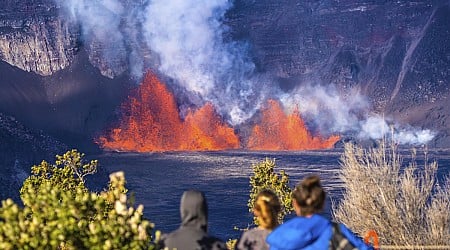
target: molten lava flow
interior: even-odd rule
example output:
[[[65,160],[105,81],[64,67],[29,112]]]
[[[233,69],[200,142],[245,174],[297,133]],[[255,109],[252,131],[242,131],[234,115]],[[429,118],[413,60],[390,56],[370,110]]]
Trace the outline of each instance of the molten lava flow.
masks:
[[[260,124],[254,126],[250,137],[247,144],[247,148],[253,150],[306,150],[330,148],[339,140],[339,136],[332,136],[327,139],[323,139],[319,136],[314,137],[308,132],[304,123],[297,109],[292,114],[286,115],[279,103],[273,100],[269,100],[266,108],[262,112],[262,119]]]
[[[192,150],[216,150],[233,149],[239,147],[239,140],[233,129],[227,126],[216,113],[212,105],[208,104],[196,111],[191,111],[183,122],[180,118],[175,100],[173,96],[154,74],[148,72],[141,86],[134,92],[126,103],[122,105],[124,115],[121,120],[119,127],[112,130],[109,135],[100,137],[97,141],[104,149],[112,150],[142,152],[163,151]]]
[[[209,150],[221,148],[228,145],[228,148],[239,148],[239,139],[235,134],[233,129],[225,125],[221,121],[221,117],[216,113],[212,104],[208,103],[196,112],[190,112],[185,119],[185,127],[190,133],[191,138],[189,141],[190,145],[186,145],[186,149],[191,150],[198,150],[207,149]]]
[[[173,96],[154,74],[148,73],[143,82],[131,95],[127,102],[122,105],[123,116],[118,127],[111,130],[109,135],[100,137],[97,141],[104,149],[112,150],[142,152],[192,150],[198,151],[205,150],[216,150],[235,149],[240,147],[239,139],[232,128],[223,122],[221,117],[217,114],[212,104],[208,103],[198,110],[189,111],[184,121],[180,118],[176,102]],[[330,148],[339,140],[339,136],[333,136],[325,140],[319,136],[313,137],[307,130],[298,110],[288,115],[284,113],[279,103],[271,99],[267,106],[262,112],[262,119],[260,124],[254,126],[251,135],[248,140],[247,148],[253,150],[305,150]]]

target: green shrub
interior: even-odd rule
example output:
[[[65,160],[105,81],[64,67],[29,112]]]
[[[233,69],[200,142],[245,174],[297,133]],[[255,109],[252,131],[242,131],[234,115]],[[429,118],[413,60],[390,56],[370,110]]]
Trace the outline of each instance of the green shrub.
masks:
[[[48,184],[55,189],[61,189],[75,195],[78,191],[89,192],[85,186],[85,176],[87,175],[94,174],[97,170],[98,161],[94,160],[87,163],[83,161],[84,154],[79,153],[77,150],[71,150],[61,156],[57,154],[55,165],[42,160],[41,164],[32,166],[31,170],[31,174],[24,182],[20,192],[22,201],[27,205],[34,200],[34,193],[45,193],[44,189]]]
[[[378,147],[365,150],[361,147],[350,144],[345,144],[345,150],[341,158],[341,168],[340,173],[345,189],[342,201],[334,208],[333,212],[336,219],[346,224],[353,230],[362,235],[369,230],[375,230],[379,236],[381,245],[446,245],[450,236],[450,178],[444,186],[439,186],[436,180],[437,162],[428,163],[427,156],[423,167],[419,167],[414,159],[416,154],[413,150],[413,160],[405,169],[401,168],[403,162],[394,144],[387,145],[383,140]]]
[[[291,193],[292,191],[289,186],[289,177],[282,169],[278,175],[274,170],[276,166],[275,160],[271,160],[267,158],[266,159],[256,164],[252,164],[253,175],[251,175],[249,180],[251,189],[249,194],[248,207],[249,211],[252,212],[254,207],[255,198],[260,191],[264,189],[269,189],[275,192],[279,198],[282,206],[282,210],[279,215],[278,219],[281,224],[286,214],[290,213],[293,209],[292,204]],[[234,249],[238,239],[229,239],[226,243],[228,249]],[[257,217],[253,217],[253,224],[258,225]],[[248,228],[242,229],[235,227],[235,230],[240,230],[244,231],[249,229]]]
[[[293,192],[289,186],[289,177],[282,169],[278,175],[274,170],[276,166],[275,161],[267,158],[257,164],[252,164],[253,174],[250,178],[250,184],[251,188],[250,193],[250,197],[248,201],[248,207],[250,212],[252,212],[254,205],[255,199],[257,195],[261,190],[266,189],[270,189],[276,193],[280,200],[282,206],[282,210],[279,215],[279,221],[281,224],[285,216],[293,210],[291,194]],[[257,220],[254,216],[253,222],[257,225]]]
[[[139,205],[136,209],[127,199],[124,174],[120,172],[111,174],[108,190],[98,194],[87,190],[84,184],[84,176],[96,172],[97,162],[84,163],[82,154],[73,149],[62,156],[57,156],[56,164],[50,164],[44,161],[39,165],[32,167],[32,175],[26,179],[21,190],[21,197],[25,207],[20,207],[10,199],[3,201],[0,210],[0,249],[153,249],[150,236],[153,229],[153,224],[143,218],[143,206]]]

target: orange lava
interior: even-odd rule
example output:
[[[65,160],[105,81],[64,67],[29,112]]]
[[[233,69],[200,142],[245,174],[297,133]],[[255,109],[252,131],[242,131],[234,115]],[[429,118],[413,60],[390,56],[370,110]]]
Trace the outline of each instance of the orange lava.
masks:
[[[180,118],[176,103],[172,93],[168,91],[165,85],[152,73],[148,73],[145,78],[142,84],[129,98],[122,106],[124,115],[121,120],[118,128],[112,129],[109,135],[98,138],[97,142],[103,149],[110,150],[141,152],[168,151],[185,151],[220,150],[240,148],[239,140],[233,129],[223,122],[210,103],[197,110],[189,112],[184,121]]]
[[[215,110],[212,104],[208,103],[199,109],[189,111],[184,120],[180,117],[178,108],[173,95],[159,79],[152,73],[148,73],[143,82],[130,96],[128,100],[122,105],[123,116],[118,127],[111,130],[108,135],[99,137],[96,141],[103,149],[119,151],[144,152],[179,151],[195,151],[235,149],[240,148],[240,141],[233,128],[227,125]],[[290,114],[285,114],[279,102],[270,99],[262,112],[261,123],[254,126],[245,148],[251,150],[310,150],[331,148],[339,140],[339,136],[332,136],[326,139],[318,135],[314,136],[309,133],[302,119],[298,110]]]
[[[262,110],[262,119],[260,124],[254,126],[250,137],[247,144],[247,148],[251,150],[267,150],[271,151],[284,150],[308,150],[333,148],[333,145],[341,138],[338,136],[332,136],[327,139],[317,136],[313,137],[308,131],[298,111],[297,110],[287,116],[278,102],[274,100],[269,100],[264,110]]]

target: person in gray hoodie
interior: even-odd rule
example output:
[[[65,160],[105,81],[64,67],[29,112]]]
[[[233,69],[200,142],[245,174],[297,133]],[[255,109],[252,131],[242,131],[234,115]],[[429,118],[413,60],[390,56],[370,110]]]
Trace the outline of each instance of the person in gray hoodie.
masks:
[[[207,210],[207,204],[205,196],[202,192],[195,190],[187,190],[182,195],[180,204],[181,224],[179,228],[168,234],[163,234],[158,245],[162,249],[166,249],[171,250],[175,249],[180,250],[226,250],[227,248],[225,243],[221,240],[215,237],[208,235],[207,230],[208,217]]]

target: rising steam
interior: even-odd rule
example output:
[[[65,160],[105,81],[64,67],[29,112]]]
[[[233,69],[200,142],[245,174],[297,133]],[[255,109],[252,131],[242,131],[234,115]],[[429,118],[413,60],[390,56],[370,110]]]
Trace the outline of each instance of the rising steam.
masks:
[[[364,138],[380,139],[384,138],[388,138],[392,137],[395,142],[402,144],[411,144],[416,145],[425,144],[433,139],[436,134],[429,129],[421,130],[408,126],[404,126],[397,124],[392,123],[388,124],[388,122],[382,117],[375,115],[365,120],[360,122],[360,130],[359,137]]]
[[[370,105],[366,97],[354,90],[346,94],[347,98],[343,98],[334,85],[325,86],[319,85],[304,84],[299,87],[290,93],[280,95],[282,102],[289,107],[298,107],[302,115],[311,122],[313,126],[323,133],[334,133],[338,132],[344,134],[349,133],[355,135],[361,139],[380,139],[384,138],[391,139],[401,144],[426,144],[434,138],[435,133],[427,129],[423,130],[395,123],[379,115],[370,113]]]
[[[67,16],[72,20],[80,24],[81,28],[83,42],[89,51],[97,57],[103,59],[108,69],[107,76],[113,77],[123,72],[126,64],[130,66],[131,74],[139,79],[144,69],[144,61],[145,49],[139,41],[141,39],[139,34],[141,31],[137,28],[142,22],[141,14],[144,14],[139,10],[141,6],[134,4],[128,4],[125,6],[121,1],[113,0],[54,0],[65,7],[65,11],[63,15]]]
[[[181,91],[190,98],[190,103],[200,106],[207,102],[212,103],[221,115],[232,125],[243,124],[256,113],[268,98],[279,99],[287,110],[298,108],[302,116],[313,129],[322,134],[329,135],[336,133],[349,133],[364,138],[378,139],[394,130],[396,140],[402,143],[422,144],[430,141],[435,135],[430,131],[400,126],[382,117],[369,114],[370,106],[366,98],[358,93],[346,93],[352,98],[345,98],[333,87],[310,84],[303,84],[293,91],[286,93],[280,90],[277,84],[265,76],[255,72],[255,67],[248,54],[248,44],[236,41],[229,41],[224,36],[229,28],[223,24],[224,15],[232,6],[230,0],[153,0],[130,3],[114,0],[61,0],[73,18],[81,24],[85,42],[90,45],[98,43],[102,45],[102,56],[112,65],[123,62],[128,64],[133,75],[142,76],[150,64],[162,74],[170,78],[176,92]]]
[[[149,2],[145,13],[147,17],[144,26],[147,41],[152,50],[158,53],[160,61],[159,71],[175,79],[187,90],[201,97],[202,101],[209,101],[214,103],[221,113],[226,115],[230,122],[235,125],[243,122],[253,114],[255,109],[259,107],[263,98],[262,86],[265,82],[259,82],[259,90],[255,89],[256,82],[252,75],[255,66],[247,56],[246,44],[235,42],[224,43],[223,35],[226,28],[221,22],[225,13],[231,6],[229,0],[181,0],[177,1],[155,0]]]

